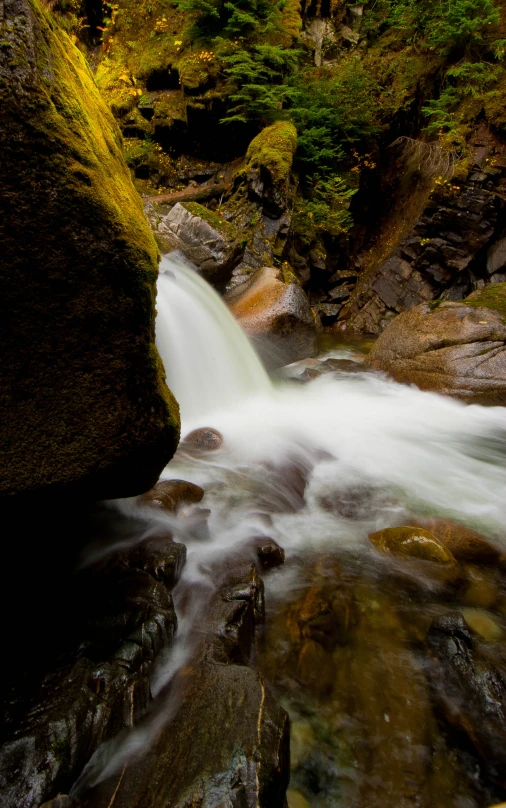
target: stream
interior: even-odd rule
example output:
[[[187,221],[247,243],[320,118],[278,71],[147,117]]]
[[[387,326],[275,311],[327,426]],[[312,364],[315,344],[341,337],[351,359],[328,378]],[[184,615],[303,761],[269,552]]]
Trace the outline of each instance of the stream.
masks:
[[[135,499],[110,503],[125,516],[147,518],[155,527],[164,526],[187,547],[187,562],[173,595],[180,626],[171,650],[159,661],[152,683],[155,709],[121,741],[97,751],[76,785],[74,794],[100,783],[145,748],[178,711],[177,688],[167,697],[173,677],[190,661],[199,637],[199,627],[221,575],[254,539],[274,540],[285,552],[285,563],[264,573],[267,620],[257,637],[253,658],[291,718],[291,777],[288,808],[358,808],[364,806],[450,806],[476,808],[502,801],[504,781],[493,761],[487,773],[481,758],[457,720],[450,726],[437,693],[438,657],[426,649],[432,623],[448,615],[463,614],[477,643],[495,660],[502,660],[506,622],[506,567],[501,557],[506,548],[506,413],[504,408],[472,406],[398,384],[366,369],[363,349],[327,345],[317,359],[295,364],[271,381],[249,342],[216,293],[193,270],[166,256],[162,262],[158,293],[157,343],[167,372],[167,382],[181,405],[182,437],[201,427],[215,428],[224,441],[213,451],[190,452],[183,443],[161,478],[187,480],[205,489],[203,502],[187,508],[183,518],[147,509]],[[470,554],[449,567],[423,558],[382,552],[367,537],[388,528],[415,524],[456,533],[461,525],[485,538],[495,562]]]

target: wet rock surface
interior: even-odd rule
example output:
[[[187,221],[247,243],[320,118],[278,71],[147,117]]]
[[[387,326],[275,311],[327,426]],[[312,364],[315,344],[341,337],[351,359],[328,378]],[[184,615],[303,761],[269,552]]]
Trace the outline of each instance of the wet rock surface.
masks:
[[[483,651],[473,639],[462,614],[454,613],[435,620],[430,626],[427,641],[430,657],[429,674],[435,702],[445,721],[465,734],[476,748],[492,778],[504,786],[506,781],[505,772],[506,742],[506,667],[503,653],[498,658]]]
[[[225,295],[225,300],[232,312],[248,335],[254,338],[268,338],[279,356],[279,364],[286,364],[312,355],[316,348],[317,322],[304,292],[297,283],[285,283],[281,271],[271,267],[264,267],[255,272],[246,282],[236,286]]]
[[[198,503],[203,499],[204,493],[203,489],[196,485],[183,480],[169,480],[165,481],[159,481],[150,491],[138,498],[139,504],[165,510],[171,512],[175,512],[181,505]]]
[[[218,431],[210,427],[205,427],[194,430],[188,434],[180,444],[180,451],[184,451],[190,453],[194,453],[212,451],[220,448],[223,443],[223,437]]]
[[[142,541],[129,550],[115,552],[73,575],[68,571],[69,583],[61,588],[61,598],[53,606],[69,613],[50,623],[50,612],[44,620],[56,634],[43,660],[16,661],[17,674],[10,683],[3,706],[3,727],[0,751],[0,800],[2,805],[35,808],[52,795],[67,791],[97,748],[126,727],[131,726],[145,711],[151,699],[150,682],[158,655],[171,644],[178,623],[170,591],[179,578],[185,558],[185,547],[165,536]],[[74,802],[55,802],[51,808],[74,807]],[[58,636],[58,629],[65,630],[67,620],[69,633]],[[42,612],[48,609],[47,603],[42,602]]]
[[[434,308],[423,304],[397,317],[379,338],[370,354],[370,366],[385,371],[394,377],[397,381],[416,385],[422,389],[454,396],[473,403],[488,404],[506,404],[506,326],[501,311],[474,305],[478,300],[471,295],[469,301],[444,303]],[[500,284],[494,290],[495,295],[502,298],[504,285]]]
[[[131,761],[116,775],[90,791],[80,794],[81,804],[87,808],[105,808],[113,797],[115,806],[128,808],[170,805],[175,807],[189,804],[259,806],[282,806],[288,779],[288,717],[276,703],[262,676],[249,667],[255,626],[263,620],[263,586],[253,567],[227,575],[228,580],[214,597],[203,622],[201,640],[190,661],[179,673],[171,688],[176,691],[178,708],[175,717],[159,734],[151,748],[138,760]]]

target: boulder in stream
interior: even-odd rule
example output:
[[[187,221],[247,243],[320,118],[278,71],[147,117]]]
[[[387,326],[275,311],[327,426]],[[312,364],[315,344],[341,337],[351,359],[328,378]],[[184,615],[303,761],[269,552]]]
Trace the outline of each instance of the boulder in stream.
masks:
[[[285,282],[282,271],[273,267],[263,267],[252,274],[247,281],[231,289],[224,297],[232,312],[248,335],[260,343],[265,342],[272,347],[277,356],[278,364],[286,364],[314,355],[319,323],[301,286],[295,282]]]
[[[421,389],[454,396],[471,403],[506,405],[506,283],[499,283],[474,293],[462,302],[449,302],[438,304],[422,304],[398,316],[378,339],[370,355],[370,363],[373,368],[385,371],[400,382],[417,385]]]
[[[76,791],[85,806],[92,808],[107,808],[113,798],[115,808],[186,808],[190,805],[215,806],[240,806],[244,808],[271,808],[283,805],[289,777],[288,716],[276,702],[264,678],[248,665],[256,624],[263,615],[263,586],[253,566],[227,576],[221,588],[211,600],[200,626],[200,641],[189,661],[179,672],[166,693],[159,696],[161,710],[170,710],[169,704],[176,705],[176,714],[158,733],[149,749],[120,768],[118,772],[90,790],[77,786]],[[163,698],[170,698],[164,707]]]

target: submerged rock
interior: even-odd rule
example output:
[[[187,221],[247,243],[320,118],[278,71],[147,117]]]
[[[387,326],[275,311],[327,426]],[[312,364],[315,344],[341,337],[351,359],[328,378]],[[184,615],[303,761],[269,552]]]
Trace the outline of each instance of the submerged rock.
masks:
[[[506,671],[476,647],[463,616],[457,612],[437,619],[431,625],[427,639],[427,644],[430,658],[429,673],[434,701],[440,713],[450,725],[462,731],[474,745],[490,775],[502,785],[506,785]]]
[[[312,355],[315,351],[318,324],[305,293],[297,283],[284,283],[282,271],[271,267],[263,267],[252,274],[249,280],[231,289],[224,297],[232,312],[248,335],[255,338],[268,338],[279,357],[279,364],[287,364]]]
[[[1,6],[0,95],[2,110],[0,125],[0,218],[2,225],[1,299],[3,303],[0,406],[2,433],[0,461],[0,495],[8,496],[65,491],[89,498],[110,498],[136,495],[151,486],[176,449],[179,423],[178,407],[164,384],[164,372],[154,344],[154,308],[157,273],[157,250],[122,155],[120,132],[107,106],[101,98],[84,57],[39,0],[15,0]]]
[[[425,304],[420,305],[398,316],[379,338],[372,350],[369,360],[372,367],[387,372],[398,381],[416,385],[421,389],[454,396],[473,403],[488,404],[506,404],[506,284],[497,284],[472,295],[461,303],[447,302],[435,307]]]
[[[480,563],[490,563],[499,562],[501,556],[498,550],[480,534],[473,530],[448,519],[436,518],[427,518],[417,521],[446,547],[459,562]]]
[[[451,553],[438,539],[423,528],[408,526],[401,526],[382,530],[369,535],[369,539],[380,552],[387,553],[403,557],[410,557],[446,565],[455,565],[455,559]]]
[[[215,213],[196,203],[177,203],[158,225],[158,236],[166,240],[167,249],[180,249],[206,278],[213,284],[222,285],[228,280],[233,266],[239,259],[245,245],[239,231],[233,225],[222,219]]]

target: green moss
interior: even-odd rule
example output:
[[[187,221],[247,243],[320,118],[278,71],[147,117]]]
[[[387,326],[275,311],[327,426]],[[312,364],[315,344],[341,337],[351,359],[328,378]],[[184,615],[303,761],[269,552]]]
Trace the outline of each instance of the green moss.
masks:
[[[11,3],[0,25],[0,38],[11,42],[14,57],[19,53],[31,63],[10,73],[7,60],[0,52],[0,70],[7,80],[0,90],[0,175],[1,179],[0,220],[4,222],[1,282],[1,295],[17,314],[15,327],[3,343],[0,373],[0,419],[3,425],[6,450],[0,459],[1,493],[10,495],[70,486],[88,497],[129,496],[152,485],[176,444],[179,421],[177,406],[167,391],[160,368],[152,363],[158,251],[123,157],[120,131],[97,88],[83,55],[55,23],[40,0],[20,0],[15,8]],[[16,33],[14,23],[20,9],[28,16],[25,30]]]
[[[294,125],[287,121],[279,121],[263,129],[251,142],[247,150],[245,171],[251,168],[263,168],[267,170],[276,184],[287,183],[297,145],[297,132]]]
[[[474,307],[485,307],[497,311],[506,317],[506,283],[500,283],[489,285],[480,290],[474,292],[463,301],[466,305]]]

